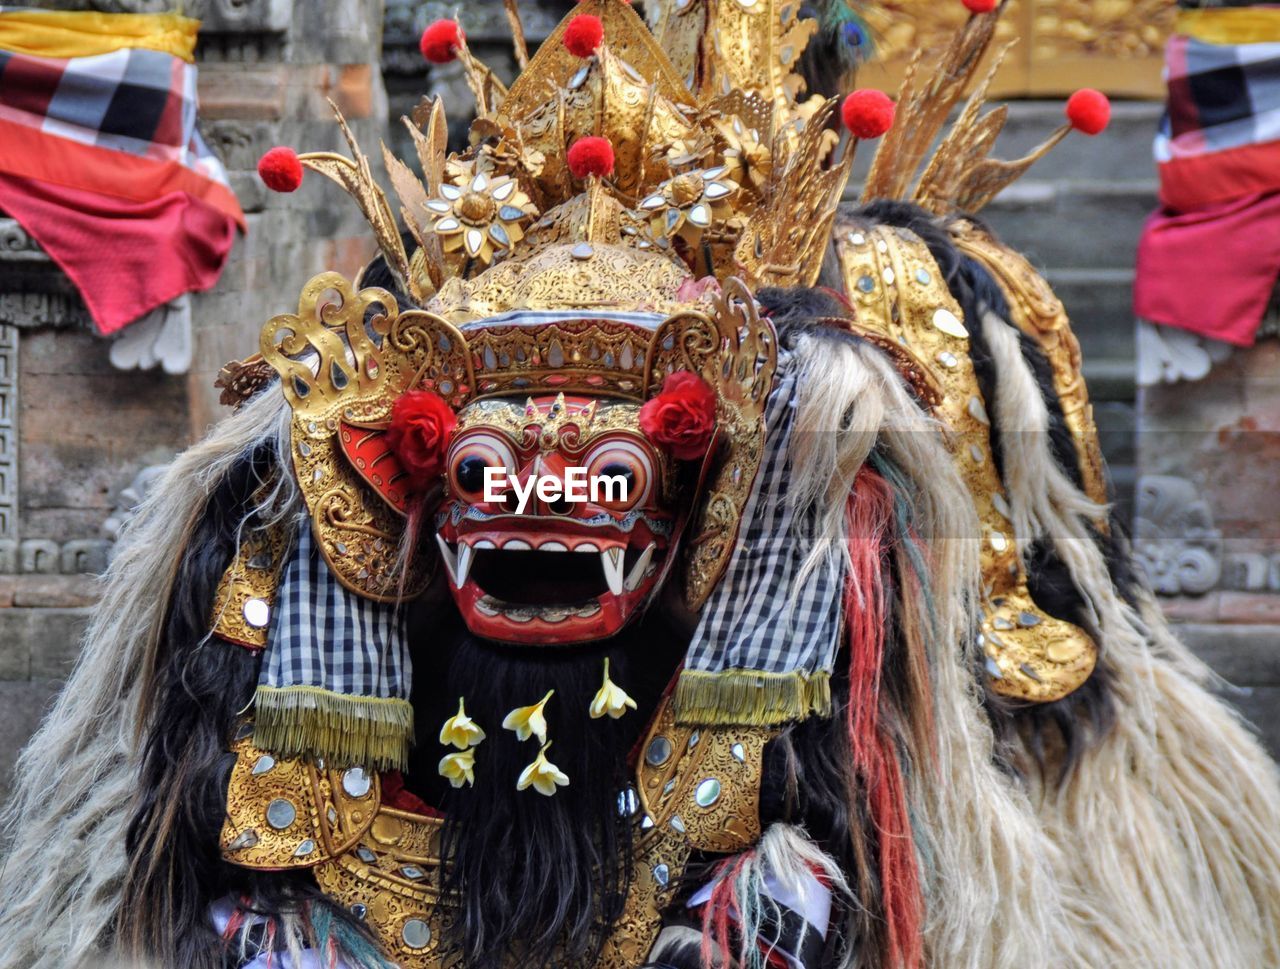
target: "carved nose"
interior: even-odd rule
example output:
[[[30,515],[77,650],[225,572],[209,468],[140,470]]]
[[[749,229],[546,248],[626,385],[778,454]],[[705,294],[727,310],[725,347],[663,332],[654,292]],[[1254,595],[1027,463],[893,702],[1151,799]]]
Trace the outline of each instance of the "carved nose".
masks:
[[[525,511],[526,515],[554,515],[562,517],[573,512],[576,504],[564,498],[566,461],[558,453],[537,455],[517,473],[523,489],[529,487],[532,480],[532,489]],[[546,499],[539,493],[539,488],[545,489]]]

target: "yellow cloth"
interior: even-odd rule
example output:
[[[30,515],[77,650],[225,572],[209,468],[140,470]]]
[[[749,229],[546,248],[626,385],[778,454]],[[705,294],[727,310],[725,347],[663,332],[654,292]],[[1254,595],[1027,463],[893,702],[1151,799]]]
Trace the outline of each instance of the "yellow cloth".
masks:
[[[1221,8],[1187,9],[1179,11],[1175,29],[1178,33],[1206,43],[1230,45],[1270,42],[1280,42],[1280,9],[1251,7],[1247,8]]]
[[[193,63],[196,37],[200,21],[175,14],[114,14],[110,13],[31,10],[16,10],[0,14],[0,50],[37,57],[66,58],[99,55],[126,48],[142,48],[166,53]]]

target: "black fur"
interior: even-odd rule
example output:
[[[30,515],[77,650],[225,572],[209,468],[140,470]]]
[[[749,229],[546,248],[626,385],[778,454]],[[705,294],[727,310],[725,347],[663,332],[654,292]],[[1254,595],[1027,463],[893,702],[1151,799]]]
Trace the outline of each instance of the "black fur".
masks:
[[[653,612],[612,639],[592,647],[565,649],[532,646],[510,647],[462,636],[450,655],[446,674],[424,679],[444,688],[434,697],[431,685],[414,697],[420,720],[434,729],[456,709],[458,696],[466,697],[467,712],[488,734],[478,748],[474,787],[448,788],[436,775],[435,764],[446,752],[433,737],[421,737],[411,784],[446,813],[442,852],[449,865],[443,888],[462,916],[450,929],[453,944],[462,949],[469,969],[493,969],[516,962],[525,966],[590,966],[618,915],[630,884],[632,821],[619,817],[619,795],[628,783],[628,756],[675,670],[687,644]],[[550,689],[556,690],[547,708],[549,759],[571,778],[553,797],[515,788],[518,776],[540,751],[536,737],[523,742],[500,725],[509,710],[537,702]],[[604,657],[610,658],[610,676],[637,701],[638,709],[618,719],[590,719],[588,708],[602,681]]]
[[[139,794],[125,844],[131,866],[123,893],[119,934],[125,947],[165,968],[218,969],[228,956],[210,921],[210,904],[227,895],[247,900],[262,914],[279,914],[309,903],[326,904],[309,876],[260,875],[230,866],[221,861],[218,840],[224,817],[227,782],[234,759],[227,747],[239,712],[250,702],[258,677],[258,655],[208,635],[208,623],[217,586],[234,553],[236,531],[271,466],[267,454],[248,454],[217,486],[200,517],[175,576],[151,692],[154,699],[138,784]]]

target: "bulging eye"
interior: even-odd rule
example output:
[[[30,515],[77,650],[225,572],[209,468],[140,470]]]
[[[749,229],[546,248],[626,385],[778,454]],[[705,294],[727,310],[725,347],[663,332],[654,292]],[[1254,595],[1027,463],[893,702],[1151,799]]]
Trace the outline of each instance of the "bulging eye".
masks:
[[[645,504],[652,492],[655,475],[655,463],[643,444],[627,440],[617,440],[601,444],[591,453],[586,463],[588,478],[593,484],[594,503],[610,510],[625,511]]]
[[[483,490],[484,478],[484,470],[488,465],[483,457],[474,454],[463,458],[457,465],[456,472],[456,480],[460,490],[469,493],[478,493]]]
[[[493,468],[499,471],[503,479],[515,471],[515,454],[510,445],[500,437],[485,432],[467,436],[455,442],[450,457],[450,481],[454,494],[477,499],[483,495],[487,469]]]

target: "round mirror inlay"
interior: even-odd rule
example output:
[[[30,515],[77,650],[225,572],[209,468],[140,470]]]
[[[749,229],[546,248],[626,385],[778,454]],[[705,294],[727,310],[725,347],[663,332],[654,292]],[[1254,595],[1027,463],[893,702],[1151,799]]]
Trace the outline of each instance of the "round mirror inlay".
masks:
[[[708,778],[699,783],[695,791],[695,801],[701,808],[709,808],[717,802],[721,793],[721,784],[716,778]]]
[[[418,950],[425,948],[431,942],[431,930],[427,923],[421,919],[414,918],[406,921],[402,929],[402,939],[408,948]]]
[[[271,801],[266,808],[265,816],[269,825],[278,830],[283,830],[287,828],[295,821],[297,814],[295,806],[289,800],[278,798]]]

